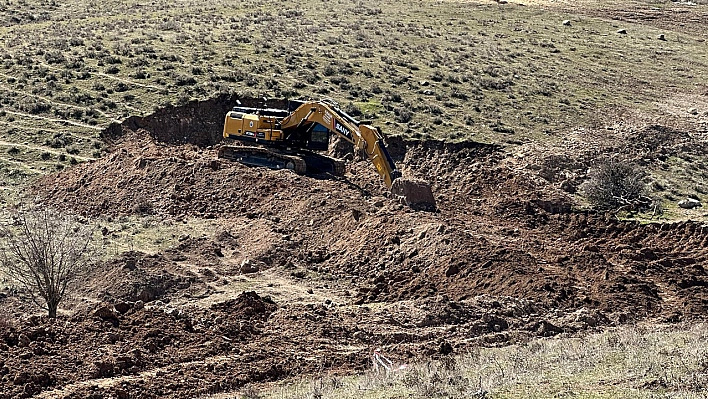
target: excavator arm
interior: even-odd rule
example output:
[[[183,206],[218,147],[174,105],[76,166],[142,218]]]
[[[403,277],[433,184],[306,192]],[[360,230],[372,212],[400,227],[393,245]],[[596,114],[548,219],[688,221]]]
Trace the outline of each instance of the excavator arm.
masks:
[[[289,131],[304,129],[315,123],[320,124],[354,145],[357,150],[364,151],[374,166],[388,188],[392,187],[394,181],[401,176],[386,148],[382,134],[375,128],[359,122],[334,105],[323,101],[310,101],[302,104],[293,112],[281,121],[282,132],[287,136]]]

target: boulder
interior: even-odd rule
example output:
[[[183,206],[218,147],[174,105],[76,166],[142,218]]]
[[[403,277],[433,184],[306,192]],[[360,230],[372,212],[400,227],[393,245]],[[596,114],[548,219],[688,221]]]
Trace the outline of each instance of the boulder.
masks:
[[[677,203],[678,206],[685,209],[692,209],[698,207],[702,207],[702,203],[698,200],[693,198],[687,198],[683,200],[682,200]]]
[[[241,263],[240,268],[240,272],[244,274],[253,273],[257,273],[260,269],[259,265],[255,262],[249,259],[244,259]]]
[[[21,333],[18,338],[18,346],[21,347],[25,347],[29,346],[30,342],[30,340],[28,336],[26,334],[22,333]]]

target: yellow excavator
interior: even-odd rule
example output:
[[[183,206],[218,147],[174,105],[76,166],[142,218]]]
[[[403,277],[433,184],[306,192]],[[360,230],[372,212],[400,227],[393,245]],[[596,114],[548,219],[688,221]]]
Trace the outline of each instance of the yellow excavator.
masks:
[[[388,188],[395,194],[403,198],[408,205],[428,210],[435,209],[435,203],[430,185],[424,182],[400,178],[401,174],[387,150],[383,136],[379,129],[358,121],[346,113],[334,102],[329,100],[311,101],[290,100],[286,109],[262,107],[243,107],[239,104],[226,114],[222,137],[254,144],[257,146],[245,145],[241,146],[227,145],[220,147],[218,156],[250,165],[267,167],[273,169],[290,169],[299,174],[312,173],[327,173],[335,175],[343,175],[345,170],[344,161],[315,152],[328,150],[331,135],[335,134],[352,144],[356,150],[364,152]]]

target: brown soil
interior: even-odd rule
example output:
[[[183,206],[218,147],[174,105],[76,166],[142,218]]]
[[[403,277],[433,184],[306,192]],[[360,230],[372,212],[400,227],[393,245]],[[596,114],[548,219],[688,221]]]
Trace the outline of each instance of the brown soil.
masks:
[[[46,204],[94,217],[150,214],[166,220],[213,218],[216,229],[212,236],[183,239],[178,246],[154,255],[131,251],[105,264],[82,293],[88,302],[76,302],[73,315],[53,322],[40,317],[18,318],[0,337],[0,399],[42,393],[47,397],[191,397],[236,389],[245,384],[322,371],[347,372],[370,367],[370,353],[375,347],[398,360],[444,355],[475,345],[499,345],[648,318],[675,321],[703,318],[708,310],[708,276],[703,266],[708,259],[708,227],[696,222],[642,225],[602,215],[574,212],[572,198],[561,189],[560,172],[588,168],[583,156],[538,159],[534,167],[518,167],[501,148],[475,143],[450,144],[389,139],[389,150],[407,177],[431,181],[437,204],[437,212],[416,211],[402,205],[384,189],[368,162],[351,162],[344,180],[248,167],[215,159],[215,131],[199,121],[198,129],[188,129],[190,139],[167,137],[170,120],[181,118],[182,110],[162,111],[157,118],[134,119],[106,133],[115,142],[108,156],[41,179],[31,190]],[[190,104],[191,120],[221,110],[216,103]],[[15,305],[17,298],[3,294],[0,303],[7,309]],[[664,130],[653,127],[641,134],[658,134]],[[666,144],[662,139],[650,151]],[[256,286],[256,292],[238,287]]]

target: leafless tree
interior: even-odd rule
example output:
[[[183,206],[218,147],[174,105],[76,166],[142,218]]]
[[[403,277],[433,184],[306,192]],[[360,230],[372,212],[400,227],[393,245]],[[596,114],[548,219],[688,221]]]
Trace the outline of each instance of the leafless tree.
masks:
[[[92,249],[93,230],[69,216],[47,208],[18,211],[12,215],[12,221],[0,226],[0,267],[8,276],[12,280],[25,289],[35,303],[48,312],[49,317],[56,318],[58,305],[64,298],[68,288],[88,271]]]

